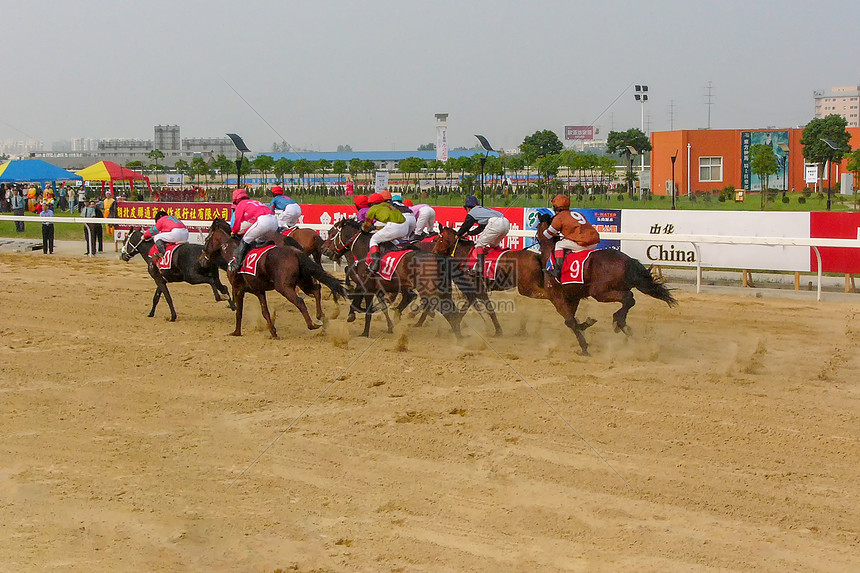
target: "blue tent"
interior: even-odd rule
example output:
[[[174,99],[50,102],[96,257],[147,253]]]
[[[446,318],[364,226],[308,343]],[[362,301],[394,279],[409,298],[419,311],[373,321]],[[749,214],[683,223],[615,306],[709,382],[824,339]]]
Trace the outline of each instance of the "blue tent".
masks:
[[[12,160],[0,166],[0,182],[35,182],[44,183],[58,181],[83,180],[81,176],[74,173],[55,166],[42,160],[34,159],[28,159],[26,160]]]

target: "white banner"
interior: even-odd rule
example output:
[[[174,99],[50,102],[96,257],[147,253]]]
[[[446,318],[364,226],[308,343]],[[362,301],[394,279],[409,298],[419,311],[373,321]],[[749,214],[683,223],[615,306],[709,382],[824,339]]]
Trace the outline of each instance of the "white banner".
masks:
[[[809,184],[813,184],[817,182],[818,172],[818,166],[815,164],[805,164],[805,183]]]
[[[166,185],[184,185],[184,174],[166,174]]]
[[[436,160],[444,162],[447,161],[448,157],[447,128],[448,127],[437,127]]]
[[[389,180],[389,171],[375,171],[375,191],[378,193],[387,188]]]
[[[621,215],[621,232],[626,233],[638,233],[658,235],[686,234],[728,236],[810,238],[810,212],[743,212],[644,210],[624,209]],[[811,268],[809,247],[702,244],[699,246],[702,267],[758,270],[778,270],[808,272]],[[686,243],[627,241],[621,240],[621,251],[647,264],[696,267],[696,251],[692,244]]]

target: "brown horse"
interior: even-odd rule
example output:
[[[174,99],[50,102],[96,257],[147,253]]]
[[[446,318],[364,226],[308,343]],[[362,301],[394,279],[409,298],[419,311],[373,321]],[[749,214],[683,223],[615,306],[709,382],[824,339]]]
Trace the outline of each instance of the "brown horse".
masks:
[[[321,265],[321,259],[323,252],[323,247],[324,241],[315,230],[308,228],[296,228],[287,236],[297,242],[300,248],[319,265]],[[284,235],[278,232],[278,239],[274,242],[279,246],[284,246],[282,239]]]
[[[591,297],[600,302],[619,302],[623,306],[613,314],[614,331],[631,334],[626,322],[628,312],[636,303],[631,289],[635,288],[652,297],[666,302],[670,307],[678,304],[667,287],[655,280],[648,269],[637,260],[615,249],[600,249],[593,252],[583,265],[583,284],[562,284],[554,278],[546,278],[545,289],[552,303],[565,320],[565,324],[575,333],[583,355],[588,355],[588,345],[582,333],[583,327],[575,320],[575,314],[580,301],[585,298]],[[541,262],[544,269],[552,256],[554,240],[545,237],[544,232],[552,221],[552,215],[542,213],[539,217],[536,236],[541,248]]]
[[[302,298],[296,293],[296,287],[300,288],[307,294],[318,294],[320,286],[315,280],[327,285],[332,291],[336,302],[339,295],[346,297],[347,293],[340,281],[328,273],[296,247],[275,247],[262,255],[257,263],[258,275],[250,275],[239,272],[227,272],[233,291],[233,297],[236,304],[236,325],[232,335],[241,336],[244,293],[249,292],[256,295],[260,302],[262,314],[274,339],[278,336],[267,306],[266,291],[275,290],[296,306],[302,314],[309,329],[313,330],[322,326],[312,321]],[[201,253],[201,263],[206,265],[220,252],[225,260],[231,260],[239,239],[232,237],[226,229],[227,225],[223,219],[217,218],[212,224]]]

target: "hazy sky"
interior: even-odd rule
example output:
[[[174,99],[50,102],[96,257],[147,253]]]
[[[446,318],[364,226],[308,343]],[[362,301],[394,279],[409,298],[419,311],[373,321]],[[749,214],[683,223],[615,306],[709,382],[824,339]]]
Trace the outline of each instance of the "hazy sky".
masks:
[[[705,84],[713,82],[712,128],[790,127],[805,124],[813,115],[812,90],[860,83],[855,27],[860,20],[860,1],[804,1],[546,1],[518,2],[492,1],[268,1],[112,0],[10,1],[4,6],[3,79],[0,89],[0,138],[56,140],[77,137],[152,138],[154,124],[180,124],[182,137],[220,137],[226,132],[240,133],[253,151],[268,151],[280,138],[225,84],[225,79],[294,147],[326,151],[347,143],[357,150],[408,150],[435,140],[434,113],[449,112],[449,145],[475,145],[474,133],[484,134],[496,148],[513,148],[535,130],[550,129],[562,136],[564,124],[595,124],[603,133],[640,126],[640,108],[629,85],[647,83],[650,97],[646,110],[653,131],[670,129],[670,102],[674,100],[674,128],[706,127]]]

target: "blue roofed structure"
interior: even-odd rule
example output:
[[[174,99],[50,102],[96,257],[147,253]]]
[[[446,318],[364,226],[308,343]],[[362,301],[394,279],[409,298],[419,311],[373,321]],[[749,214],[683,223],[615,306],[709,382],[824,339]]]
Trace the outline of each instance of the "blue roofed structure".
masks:
[[[300,159],[311,161],[317,161],[323,158],[332,162],[339,160],[348,162],[353,159],[368,160],[375,162],[378,168],[385,169],[395,169],[398,162],[409,157],[415,157],[429,161],[436,160],[436,151],[379,151],[353,152],[318,152],[260,153],[260,155],[267,155],[272,157],[276,160],[284,158],[294,161]],[[482,155],[486,153],[482,150],[453,150],[449,151],[449,158],[470,157],[477,154]],[[489,152],[489,156],[498,157],[498,152]]]

